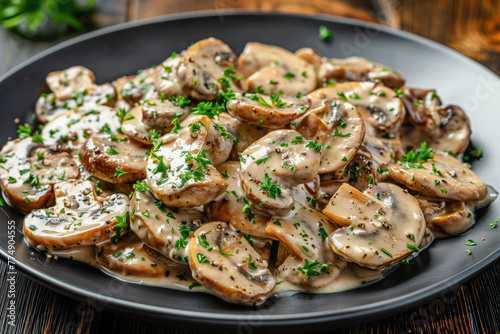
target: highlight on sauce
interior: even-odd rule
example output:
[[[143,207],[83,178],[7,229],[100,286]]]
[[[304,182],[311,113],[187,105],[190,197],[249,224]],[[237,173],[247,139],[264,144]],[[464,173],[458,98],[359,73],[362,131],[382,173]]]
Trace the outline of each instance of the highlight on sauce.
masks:
[[[197,42],[181,53],[174,53],[161,64],[115,80],[110,84],[96,85],[93,71],[77,66],[48,74],[46,81],[51,93],[41,95],[36,105],[36,116],[42,125],[39,133],[26,125],[19,126],[19,138],[8,142],[0,153],[0,184],[9,205],[26,214],[23,230],[28,243],[43,253],[82,261],[127,281],[195,291],[209,291],[227,301],[252,305],[263,303],[271,294],[289,291],[330,292],[348,289],[379,279],[398,264],[418,254],[435,239],[461,234],[474,224],[474,209],[490,204],[497,195],[458,157],[468,148],[470,132],[469,120],[460,106],[444,105],[434,89],[406,87],[404,77],[387,67],[361,58],[329,59],[306,47],[293,53],[276,46],[248,43],[238,58],[225,42],[212,38]]]

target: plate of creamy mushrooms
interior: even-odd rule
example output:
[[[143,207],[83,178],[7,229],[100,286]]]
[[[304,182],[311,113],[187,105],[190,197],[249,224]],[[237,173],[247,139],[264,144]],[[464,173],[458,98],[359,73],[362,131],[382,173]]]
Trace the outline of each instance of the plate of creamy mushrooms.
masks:
[[[55,289],[84,300],[94,299],[108,307],[184,322],[225,325],[241,324],[260,316],[260,326],[292,325],[315,319],[318,323],[341,327],[342,321],[375,318],[414,306],[462,282],[495,260],[500,254],[496,235],[497,183],[494,158],[500,149],[492,141],[499,95],[476,96],[474,92],[489,80],[498,86],[498,78],[469,59],[432,42],[404,33],[347,21],[287,15],[234,14],[219,16],[178,17],[120,26],[85,35],[46,52],[4,77],[0,84],[1,108],[12,111],[3,115],[0,178],[6,220],[16,220],[16,260],[20,269]],[[317,38],[320,25],[335,32],[332,42]],[[7,233],[2,234],[2,256],[8,257]]]

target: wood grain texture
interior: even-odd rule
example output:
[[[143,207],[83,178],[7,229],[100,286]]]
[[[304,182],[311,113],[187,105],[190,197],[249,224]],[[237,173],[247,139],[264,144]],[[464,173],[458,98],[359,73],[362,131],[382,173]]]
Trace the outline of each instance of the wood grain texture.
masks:
[[[314,14],[318,13],[347,16],[371,21],[380,20],[392,26],[417,33],[446,44],[481,62],[500,74],[500,2],[495,0],[456,0],[453,6],[451,1],[421,0],[389,0],[383,1],[359,0],[353,1],[301,0],[134,0],[103,0],[98,3],[98,10],[95,16],[96,28],[131,20],[166,14],[199,10],[225,10],[238,8],[282,11]],[[0,261],[0,333],[148,333],[173,333],[182,334],[195,332],[173,328],[166,324],[156,324],[107,311],[98,312],[89,307],[52,291],[21,274],[17,274],[16,287],[17,325],[14,329],[7,324],[7,265]],[[466,284],[446,290],[439,298],[419,307],[380,321],[350,326],[346,323],[346,328],[336,331],[341,333],[494,333],[500,331],[500,263],[496,263]],[[0,33],[0,75],[31,56],[49,47],[55,43],[28,42],[10,34],[2,29]],[[253,333],[259,332],[257,327]]]

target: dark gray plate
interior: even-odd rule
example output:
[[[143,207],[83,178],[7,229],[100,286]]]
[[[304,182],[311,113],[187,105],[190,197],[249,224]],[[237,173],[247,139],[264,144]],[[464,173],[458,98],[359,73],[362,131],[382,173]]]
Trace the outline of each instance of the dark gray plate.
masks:
[[[93,69],[99,82],[110,81],[121,75],[135,73],[137,69],[160,63],[173,51],[181,51],[195,41],[212,36],[224,40],[239,54],[247,41],[257,41],[281,46],[292,51],[302,47],[312,47],[328,57],[361,56],[387,65],[402,73],[407,80],[408,85],[437,88],[444,102],[462,105],[471,119],[474,145],[484,150],[484,158],[472,167],[488,183],[500,190],[500,179],[496,163],[500,154],[500,146],[496,141],[500,119],[497,109],[500,104],[500,80],[495,74],[471,60],[441,45],[411,34],[349,20],[305,17],[295,15],[218,13],[212,15],[176,16],[153,21],[121,25],[91,33],[62,44],[30,60],[3,77],[0,82],[0,104],[1,108],[0,143],[17,134],[14,118],[30,122],[37,96],[44,90],[44,78],[48,72],[79,64]],[[500,201],[479,212],[477,226],[465,235],[446,240],[439,240],[419,256],[414,266],[402,266],[379,283],[356,290],[324,295],[298,294],[291,297],[273,298],[263,306],[256,308],[237,306],[226,303],[213,296],[199,293],[190,293],[125,283],[84,265],[66,260],[46,262],[45,256],[34,251],[24,243],[21,230],[23,216],[8,207],[2,208],[0,230],[0,255],[7,260],[7,219],[16,220],[15,257],[16,267],[42,283],[62,293],[80,299],[99,310],[106,307],[185,326],[222,329],[222,326],[261,327],[286,326],[296,330],[311,329],[310,324],[315,323],[314,329],[338,327],[391,315],[416,306],[435,296],[453,293],[453,287],[473,276],[500,257],[500,229],[492,230],[489,224],[498,218]],[[319,25],[325,25],[335,32],[334,40],[329,44],[318,40]],[[479,244],[472,248],[464,244],[469,238],[474,240]],[[467,256],[467,248],[473,249],[473,255]]]

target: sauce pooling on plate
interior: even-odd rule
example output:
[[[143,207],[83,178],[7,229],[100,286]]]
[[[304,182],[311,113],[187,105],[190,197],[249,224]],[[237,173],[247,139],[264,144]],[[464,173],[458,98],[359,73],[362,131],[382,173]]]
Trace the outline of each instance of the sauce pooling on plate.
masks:
[[[497,196],[459,157],[469,145],[470,126],[466,114],[458,105],[444,105],[434,89],[404,87],[405,79],[391,68],[359,58],[329,59],[306,47],[294,53],[275,46],[249,42],[238,58],[225,42],[212,38],[195,43],[180,54],[174,53],[159,65],[116,79],[112,84],[96,85],[93,71],[79,66],[47,74],[47,84],[51,92],[41,96],[35,108],[38,121],[44,125],[39,133],[26,126],[19,127],[20,138],[8,142],[0,153],[0,184],[8,204],[26,214],[23,229],[28,244],[51,257],[64,257],[83,262],[125,281],[184,290],[210,292],[229,302],[251,305],[264,303],[271,294],[286,295],[295,292],[329,293],[358,287],[383,278],[401,262],[416,256],[435,239],[461,234],[474,224],[474,209],[490,204]]]

